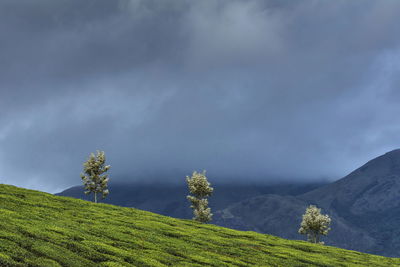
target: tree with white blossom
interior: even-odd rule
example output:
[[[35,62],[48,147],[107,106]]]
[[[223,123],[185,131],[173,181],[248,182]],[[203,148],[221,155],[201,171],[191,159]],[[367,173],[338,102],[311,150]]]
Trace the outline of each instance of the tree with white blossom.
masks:
[[[110,169],[111,165],[105,165],[106,160],[104,151],[97,151],[97,155],[94,155],[94,153],[91,153],[87,161],[83,164],[84,168],[84,173],[81,173],[81,177],[85,187],[85,194],[94,193],[94,200],[97,204],[97,194],[100,193],[102,194],[102,198],[104,198],[109,194],[108,185],[109,177],[108,179],[108,174],[103,174]]]
[[[194,171],[192,177],[186,176],[186,180],[188,185],[189,190],[192,195],[187,196],[188,200],[192,203],[191,207],[193,210],[194,216],[194,220],[204,223],[211,221],[212,217],[211,209],[208,206],[208,202],[207,198],[212,194],[213,190],[205,175],[205,171],[201,173]]]
[[[302,220],[300,228],[298,231],[301,234],[307,235],[308,241],[312,243],[325,244],[322,242],[320,242],[320,235],[327,235],[330,229],[329,227],[331,222],[331,218],[327,215],[322,215],[320,209],[313,205],[310,205],[306,210],[305,214],[302,216]]]

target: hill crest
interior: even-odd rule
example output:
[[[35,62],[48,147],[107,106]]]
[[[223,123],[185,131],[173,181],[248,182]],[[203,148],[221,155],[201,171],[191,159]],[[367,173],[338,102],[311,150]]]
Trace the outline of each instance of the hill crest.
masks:
[[[131,208],[120,207],[107,204],[97,204],[67,197],[61,197],[32,190],[28,190],[0,184],[0,265],[5,266],[127,266],[292,266],[363,266],[395,266],[400,264],[400,259],[393,259],[330,247],[312,244],[302,241],[291,241],[268,235],[233,230],[208,224],[202,224],[189,220],[176,219]]]

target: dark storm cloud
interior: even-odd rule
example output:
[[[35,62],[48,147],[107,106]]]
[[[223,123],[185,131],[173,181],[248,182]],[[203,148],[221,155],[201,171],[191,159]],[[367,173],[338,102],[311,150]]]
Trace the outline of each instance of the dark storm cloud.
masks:
[[[400,3],[395,1],[192,1],[1,1],[0,6],[0,172],[1,182],[53,192],[80,183],[81,165],[91,151],[104,149],[112,168],[112,176],[121,180],[158,179],[178,180],[193,170],[206,169],[215,180],[250,180],[339,178],[371,158],[399,146],[399,104],[400,37],[397,32],[400,21]]]

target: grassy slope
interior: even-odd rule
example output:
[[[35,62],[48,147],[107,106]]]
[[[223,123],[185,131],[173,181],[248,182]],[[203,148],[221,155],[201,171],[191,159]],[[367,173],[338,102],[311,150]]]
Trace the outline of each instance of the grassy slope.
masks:
[[[175,219],[139,210],[104,204],[94,204],[90,202],[4,185],[0,185],[0,266],[162,266],[331,266],[400,266],[400,259],[393,259],[330,247],[310,244],[303,241],[291,241],[268,235],[232,230],[212,225],[204,225],[188,220]]]

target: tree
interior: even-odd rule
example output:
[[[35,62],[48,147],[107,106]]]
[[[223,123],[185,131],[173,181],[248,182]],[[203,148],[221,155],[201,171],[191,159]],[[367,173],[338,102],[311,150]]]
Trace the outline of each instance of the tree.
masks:
[[[102,198],[105,198],[109,193],[108,187],[107,182],[108,184],[109,179],[107,174],[102,174],[109,170],[111,166],[109,165],[105,165],[106,160],[104,151],[97,151],[97,155],[95,157],[94,153],[91,153],[87,161],[83,164],[84,168],[84,173],[81,173],[81,177],[83,181],[86,190],[85,193],[86,194],[94,193],[94,198],[96,204],[97,202],[97,194],[102,192]]]
[[[207,198],[212,194],[213,190],[205,175],[205,171],[201,173],[194,171],[192,177],[186,176],[186,179],[190,193],[194,196],[188,195],[187,198],[192,203],[191,207],[193,210],[194,215],[193,219],[197,221],[205,223],[211,221],[212,217],[211,209],[208,206],[208,202]]]
[[[298,232],[301,234],[306,234],[309,242],[323,244],[323,242],[320,242],[320,235],[327,235],[330,229],[329,227],[331,222],[330,216],[326,215],[322,215],[320,209],[313,205],[310,205],[306,210],[305,214],[302,216],[302,220],[300,228]]]

